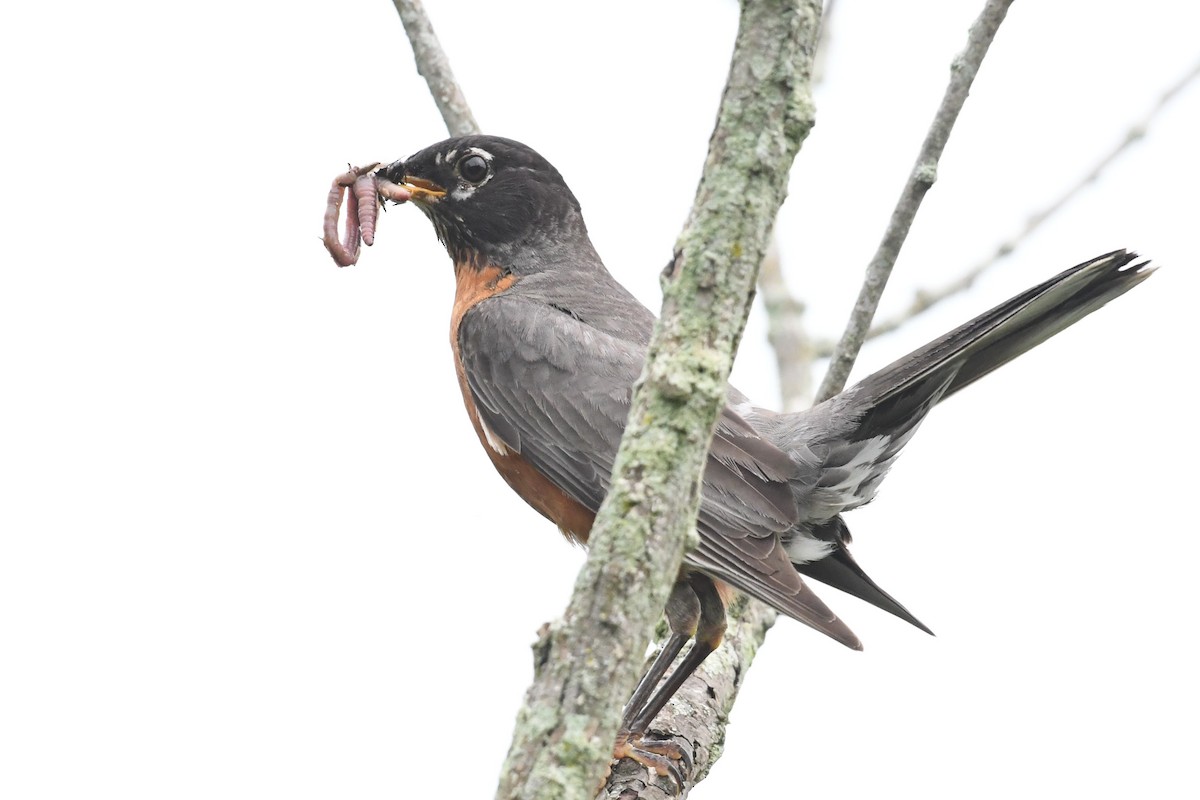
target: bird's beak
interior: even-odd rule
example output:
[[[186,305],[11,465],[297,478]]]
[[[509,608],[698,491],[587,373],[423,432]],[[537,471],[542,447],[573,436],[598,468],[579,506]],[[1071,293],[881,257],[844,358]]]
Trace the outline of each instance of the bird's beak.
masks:
[[[444,188],[433,182],[416,176],[405,174],[404,163],[396,162],[377,172],[379,193],[384,197],[399,202],[410,200],[429,202],[435,202],[448,194]]]
[[[448,194],[445,189],[433,182],[414,176],[405,176],[405,181],[401,184],[410,194],[412,200],[436,201]]]

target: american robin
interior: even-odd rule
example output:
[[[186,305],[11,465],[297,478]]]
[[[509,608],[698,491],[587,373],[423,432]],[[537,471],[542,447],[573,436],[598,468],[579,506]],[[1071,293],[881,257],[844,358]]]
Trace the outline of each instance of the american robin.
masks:
[[[804,412],[783,414],[757,407],[733,387],[720,416],[706,467],[697,526],[699,544],[689,551],[664,611],[672,634],[625,708],[619,751],[654,764],[656,751],[643,737],[657,713],[688,676],[722,641],[730,586],[854,649],[862,649],[859,640],[801,579],[806,576],[850,593],[928,632],[928,628],[870,578],[851,556],[844,512],[868,503],[891,465],[932,406],[1131,289],[1153,271],[1131,253],[1116,251],[1076,266],[1022,293]],[[579,203],[555,168],[531,148],[510,139],[478,135],[444,140],[382,169],[378,176],[404,187],[431,222],[452,259],[457,289],[451,314],[450,341],[464,404],[484,450],[508,485],[574,542],[586,543],[596,513],[604,497],[655,317],[608,272],[589,239]],[[690,639],[694,644],[665,683],[661,678]]]

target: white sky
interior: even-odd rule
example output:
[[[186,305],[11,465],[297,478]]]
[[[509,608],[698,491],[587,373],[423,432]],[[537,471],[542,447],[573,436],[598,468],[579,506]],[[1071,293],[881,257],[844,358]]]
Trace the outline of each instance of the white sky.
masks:
[[[395,209],[356,268],[336,270],[318,241],[326,188],[345,163],[401,158],[445,135],[390,2],[15,4],[0,13],[6,239],[0,294],[0,752],[0,796],[15,798],[490,797],[531,668],[528,647],[538,626],[561,613],[581,557],[493,474],[464,417],[445,340],[452,287],[448,261],[419,213]],[[854,599],[820,590],[867,644],[855,654],[786,619],[770,635],[735,711],[726,756],[693,797],[1180,797],[1195,791],[1200,662],[1195,631],[1194,390],[1200,88],[1190,87],[1115,168],[968,295],[864,353],[859,376],[1058,270],[1116,247],[1137,248],[1166,268],[1130,295],[936,411],[888,479],[876,504],[849,517],[863,566],[940,635],[933,639]],[[597,246],[613,272],[657,309],[657,279],[693,196],[736,25],[730,0],[587,3],[430,1],[430,13],[484,129],[531,143],[559,167],[582,202]],[[1017,3],[985,64],[893,280],[890,307],[983,257],[1092,164],[1197,57],[1198,8],[1167,2]],[[979,3],[841,3],[816,127],[797,164],[779,230],[791,283],[810,305],[812,331],[829,336],[839,329]],[[776,392],[760,314],[754,314],[734,379],[766,405]]]

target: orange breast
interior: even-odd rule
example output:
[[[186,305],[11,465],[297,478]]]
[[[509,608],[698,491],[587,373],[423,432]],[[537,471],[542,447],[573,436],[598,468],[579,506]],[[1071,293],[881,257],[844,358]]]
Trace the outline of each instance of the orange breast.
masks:
[[[451,320],[450,337],[459,384],[467,412],[481,444],[499,473],[515,492],[536,510],[556,524],[568,539],[577,543],[586,543],[594,518],[594,512],[581,505],[531,466],[524,458],[509,449],[481,420],[469,388],[459,346],[459,331],[462,320],[475,305],[510,288],[517,281],[516,277],[495,266],[477,267],[473,265],[456,265],[456,291]]]

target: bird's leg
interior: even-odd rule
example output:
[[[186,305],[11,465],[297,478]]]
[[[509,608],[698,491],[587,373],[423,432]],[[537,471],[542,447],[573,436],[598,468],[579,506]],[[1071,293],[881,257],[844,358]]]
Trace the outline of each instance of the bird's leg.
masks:
[[[669,739],[648,740],[646,736],[650,725],[661,710],[687,679],[720,644],[726,628],[725,607],[713,581],[705,575],[692,573],[676,582],[666,608],[666,615],[672,634],[642,680],[626,708],[614,753],[615,758],[632,758],[662,776],[670,776],[682,787],[683,782],[679,764],[685,764],[684,774],[690,770],[687,754]],[[694,638],[693,645],[661,686],[656,686],[688,638]]]
[[[621,731],[628,731],[633,718],[642,710],[656,687],[685,644],[695,635],[700,619],[700,607],[699,600],[686,578],[682,577],[674,584],[665,609],[665,613],[671,633],[664,645],[644,674],[633,694],[625,706]]]

